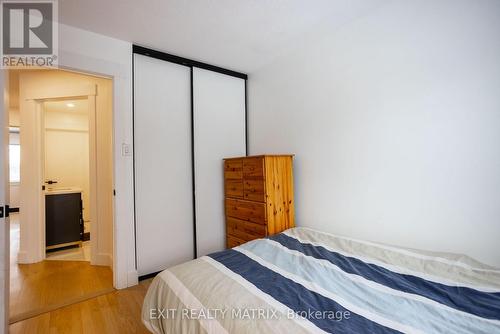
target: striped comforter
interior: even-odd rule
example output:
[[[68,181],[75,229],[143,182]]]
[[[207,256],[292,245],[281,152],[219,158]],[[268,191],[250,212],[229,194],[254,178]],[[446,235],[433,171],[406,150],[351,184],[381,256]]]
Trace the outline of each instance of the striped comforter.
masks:
[[[386,246],[339,237],[304,228],[294,228],[272,237],[252,241],[235,248],[211,254],[164,271],[154,279],[145,298],[142,315],[144,324],[154,333],[422,333],[500,333],[500,271],[477,262],[465,256],[432,253]]]

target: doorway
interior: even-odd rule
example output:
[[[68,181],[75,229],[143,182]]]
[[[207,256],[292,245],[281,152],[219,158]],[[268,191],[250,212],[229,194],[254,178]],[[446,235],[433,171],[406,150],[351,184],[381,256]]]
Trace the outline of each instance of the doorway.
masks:
[[[73,260],[90,262],[91,257],[90,236],[90,174],[89,129],[89,110],[87,98],[71,98],[43,102],[43,145],[45,201],[45,226],[46,260]],[[64,207],[66,210],[60,211],[60,207]]]
[[[14,323],[73,303],[113,291],[113,202],[112,79],[60,70],[28,71],[10,72],[9,109],[11,126],[18,128],[20,159],[20,167],[18,187],[19,211],[11,216],[11,227],[10,306],[9,323]],[[10,192],[14,192],[14,183]]]

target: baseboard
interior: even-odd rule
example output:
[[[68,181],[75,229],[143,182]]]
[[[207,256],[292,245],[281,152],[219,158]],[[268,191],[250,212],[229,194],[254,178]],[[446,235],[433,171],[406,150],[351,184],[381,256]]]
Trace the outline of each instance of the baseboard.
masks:
[[[17,261],[20,264],[30,264],[39,262],[43,260],[44,259],[34,259],[28,256],[28,253],[25,251],[21,251],[21,250],[18,252]]]
[[[17,258],[17,262],[21,264],[25,264],[32,263],[28,261],[27,255],[26,251],[23,251],[19,250],[18,253]]]
[[[112,266],[112,258],[111,254],[105,253],[97,253],[93,259],[95,261],[92,261],[92,265],[111,266]]]

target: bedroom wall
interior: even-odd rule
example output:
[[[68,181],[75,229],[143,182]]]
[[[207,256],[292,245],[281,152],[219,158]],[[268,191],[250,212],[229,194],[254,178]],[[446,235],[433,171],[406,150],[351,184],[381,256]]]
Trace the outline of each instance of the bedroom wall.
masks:
[[[338,234],[396,245],[432,250],[464,253],[489,264],[500,267],[498,244],[500,237],[500,38],[500,1],[429,0],[425,1],[395,1],[335,30],[325,24],[296,42],[297,47],[249,76],[249,127],[250,153],[295,153],[295,192],[297,224]]]

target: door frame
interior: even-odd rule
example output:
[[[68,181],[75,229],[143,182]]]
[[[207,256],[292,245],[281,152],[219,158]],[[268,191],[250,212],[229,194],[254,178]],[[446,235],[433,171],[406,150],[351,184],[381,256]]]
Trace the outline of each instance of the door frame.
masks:
[[[89,148],[90,196],[91,205],[90,212],[91,221],[97,222],[97,216],[96,169],[96,142],[95,97],[97,93],[97,88],[95,84],[76,85],[57,87],[54,94],[34,91],[27,94],[21,102],[23,111],[34,115],[34,124],[30,127],[35,130],[32,136],[30,153],[37,157],[35,169],[31,175],[36,175],[34,179],[26,180],[20,184],[23,189],[31,189],[36,192],[29,200],[22,196],[21,203],[27,201],[30,205],[22,205],[21,217],[36,222],[36,227],[26,231],[20,230],[22,252],[18,253],[21,262],[28,263],[38,262],[45,259],[45,202],[42,187],[44,183],[44,152],[43,133],[44,119],[43,102],[53,100],[76,98],[87,98],[89,107]],[[94,239],[91,243],[91,264],[99,264],[96,260],[98,240],[98,232],[91,230],[91,239],[94,232]],[[21,128],[21,134],[28,129]],[[27,194],[27,191],[22,191],[22,194]],[[96,226],[96,224],[91,224],[91,228]]]
[[[60,50],[60,54],[64,55],[59,62],[59,69],[75,73],[80,73],[112,80],[112,148],[113,152],[112,169],[114,175],[113,184],[113,211],[112,215],[113,229],[112,261],[113,265],[113,286],[117,289],[123,289],[138,284],[138,277],[135,265],[133,194],[133,162],[131,153],[123,151],[124,146],[130,147],[133,141],[132,126],[132,59],[128,57],[131,51],[131,46],[124,42],[126,57],[117,52],[118,60],[107,58],[93,57],[79,49],[74,52]],[[0,116],[0,120],[9,110],[8,101],[1,102],[8,97],[8,70],[0,70],[0,77],[0,103],[1,111],[4,115]],[[10,265],[9,252],[0,255],[0,268]],[[4,308],[8,310],[8,290],[4,289],[2,295]],[[98,42],[91,40],[92,45]]]
[[[41,159],[40,160],[39,184],[41,188],[45,181],[45,109],[44,102],[67,100],[86,99],[88,107],[88,122],[89,156],[89,181],[90,223],[90,237],[91,257],[90,262],[93,266],[101,264],[97,258],[98,251],[97,247],[99,238],[99,231],[96,227],[99,221],[98,208],[97,177],[97,138],[96,105],[97,85],[89,85],[88,95],[53,96],[46,98],[39,98],[35,100],[36,105],[37,121],[39,121],[38,128],[40,129],[38,141],[40,144]],[[40,210],[39,216],[42,236],[41,253],[44,259],[46,258],[45,253],[45,196],[42,190],[38,206]],[[75,90],[76,94],[82,92]]]

